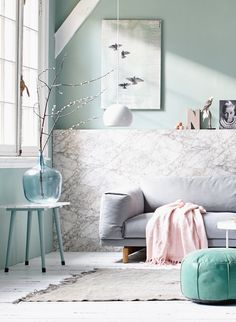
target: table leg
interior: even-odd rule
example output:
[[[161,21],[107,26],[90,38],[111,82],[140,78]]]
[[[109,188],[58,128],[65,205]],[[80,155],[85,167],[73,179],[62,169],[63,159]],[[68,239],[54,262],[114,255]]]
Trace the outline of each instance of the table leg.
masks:
[[[32,222],[32,211],[28,211],[27,220],[27,230],[26,247],[25,264],[25,265],[29,265],[29,250],[30,238]]]
[[[8,238],[7,252],[6,256],[5,271],[6,272],[10,271],[9,270],[9,257],[12,241],[12,235],[15,223],[16,212],[17,211],[13,210],[11,212],[10,224]]]
[[[44,273],[46,272],[45,261],[45,247],[44,230],[44,211],[42,210],[38,210],[38,217],[39,231],[40,245],[41,253],[42,271]]]
[[[230,247],[229,246],[228,234],[228,230],[226,230],[226,248]]]
[[[64,265],[65,265],[65,262],[63,250],[63,243],[62,239],[61,232],[60,217],[59,210],[58,208],[54,208],[53,211],[53,215],[55,223],[57,234],[57,236],[59,247],[61,259],[61,264]]]

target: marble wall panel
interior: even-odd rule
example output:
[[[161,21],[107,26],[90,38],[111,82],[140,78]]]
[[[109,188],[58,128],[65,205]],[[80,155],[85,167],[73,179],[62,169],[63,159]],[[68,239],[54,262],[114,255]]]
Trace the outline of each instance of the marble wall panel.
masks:
[[[232,130],[188,130],[184,131],[168,130],[133,130],[54,130],[53,151],[53,161],[54,167],[61,171],[63,178],[63,190],[61,200],[70,201],[71,205],[61,210],[62,227],[65,250],[70,251],[96,251],[105,250],[99,244],[98,230],[100,201],[102,193],[112,187],[132,182],[138,184],[144,176],[173,175],[189,176],[196,175],[217,175],[236,174],[236,132]]]

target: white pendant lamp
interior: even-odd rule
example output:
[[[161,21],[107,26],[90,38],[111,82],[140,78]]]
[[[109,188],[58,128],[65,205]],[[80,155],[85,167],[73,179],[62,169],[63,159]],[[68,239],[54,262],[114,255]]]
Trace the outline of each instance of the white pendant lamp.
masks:
[[[127,127],[131,125],[133,117],[132,114],[128,108],[124,105],[117,103],[119,104],[114,104],[109,106],[106,110],[103,115],[103,119],[104,125],[108,126],[109,127]]]
[[[131,112],[128,107],[124,105],[119,103],[119,94],[118,90],[119,82],[119,58],[120,54],[119,47],[119,9],[120,11],[119,4],[119,0],[117,0],[117,30],[116,28],[117,33],[116,42],[117,64],[117,68],[116,87],[116,103],[109,106],[105,111],[103,115],[103,121],[105,126],[112,127],[127,127],[131,125],[133,118],[133,116]]]

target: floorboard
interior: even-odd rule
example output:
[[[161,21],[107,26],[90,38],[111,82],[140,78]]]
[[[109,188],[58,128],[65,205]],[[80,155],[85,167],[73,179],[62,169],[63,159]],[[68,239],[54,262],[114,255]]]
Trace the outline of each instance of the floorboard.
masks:
[[[41,273],[40,264],[40,257],[30,261],[30,266],[25,266],[21,263],[11,267],[9,273],[0,272],[0,321],[3,322],[7,321],[12,322],[26,321],[35,322],[68,322],[72,321],[105,322],[155,322],[171,322],[176,321],[187,322],[223,322],[221,321],[231,322],[236,321],[236,305],[213,306],[196,304],[189,301],[167,301],[133,302],[98,302],[56,303],[31,303],[23,302],[16,304],[11,303],[17,299],[24,296],[33,291],[45,288],[50,284],[56,284],[65,278],[77,273],[97,267],[138,268],[144,269],[148,267],[154,269],[158,267],[145,263],[145,255],[142,252],[132,255],[128,264],[123,264],[121,260],[121,253],[87,253],[65,253],[66,266],[60,266],[59,253],[51,253],[46,256],[47,272],[46,274]]]

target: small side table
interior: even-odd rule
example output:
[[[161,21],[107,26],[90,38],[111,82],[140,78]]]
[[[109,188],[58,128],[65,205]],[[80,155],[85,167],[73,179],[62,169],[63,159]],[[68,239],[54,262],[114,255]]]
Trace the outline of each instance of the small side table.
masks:
[[[53,209],[53,219],[55,223],[60,252],[61,260],[61,264],[65,266],[65,262],[63,250],[63,245],[61,233],[60,219],[59,208],[71,204],[68,202],[57,202],[55,203],[42,204],[30,203],[26,204],[6,205],[1,205],[0,207],[5,209],[11,212],[9,232],[5,267],[5,272],[9,272],[9,256],[12,243],[12,235],[15,223],[16,213],[20,211],[27,211],[27,229],[26,246],[25,265],[29,265],[29,249],[31,229],[32,217],[33,211],[36,211],[38,215],[39,235],[40,241],[41,258],[42,266],[42,272],[44,273],[46,272],[45,257],[45,252],[44,229],[44,211],[48,209]]]
[[[226,248],[230,247],[229,246],[229,238],[228,234],[229,230],[236,230],[236,221],[232,219],[231,220],[227,220],[218,222],[217,224],[217,228],[220,229],[225,230],[226,232]]]

